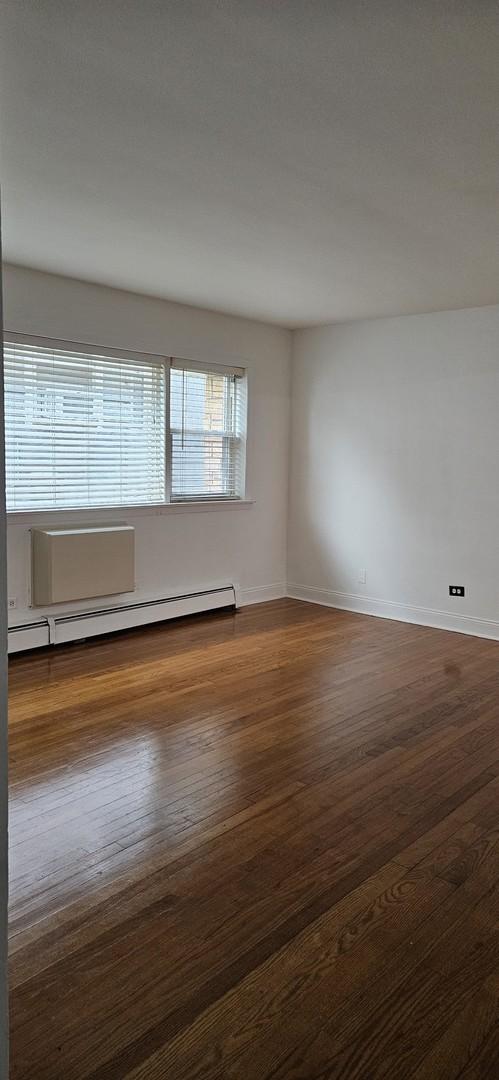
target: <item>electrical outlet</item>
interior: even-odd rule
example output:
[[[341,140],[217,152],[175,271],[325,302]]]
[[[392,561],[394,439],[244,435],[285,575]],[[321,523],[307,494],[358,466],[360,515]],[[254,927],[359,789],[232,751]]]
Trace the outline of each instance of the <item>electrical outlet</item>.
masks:
[[[449,586],[449,595],[455,597],[465,597],[465,586]]]
[[[364,568],[360,568],[358,574],[358,582],[362,584],[366,584],[366,576],[367,578],[366,569]]]
[[[11,610],[15,610],[17,607],[17,597],[10,597],[8,600],[8,609]]]

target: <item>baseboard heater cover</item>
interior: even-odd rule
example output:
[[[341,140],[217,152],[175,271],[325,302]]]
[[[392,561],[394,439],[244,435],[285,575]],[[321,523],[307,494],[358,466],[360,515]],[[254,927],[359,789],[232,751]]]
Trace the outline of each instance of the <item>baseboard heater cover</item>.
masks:
[[[49,644],[60,644],[109,633],[192,614],[224,608],[237,608],[240,602],[238,586],[232,585],[171,597],[73,613],[49,616],[44,620],[9,627],[9,653]]]
[[[49,628],[47,620],[37,620],[29,623],[15,625],[8,627],[8,653],[13,654],[18,652],[45,646],[50,643],[49,632]]]

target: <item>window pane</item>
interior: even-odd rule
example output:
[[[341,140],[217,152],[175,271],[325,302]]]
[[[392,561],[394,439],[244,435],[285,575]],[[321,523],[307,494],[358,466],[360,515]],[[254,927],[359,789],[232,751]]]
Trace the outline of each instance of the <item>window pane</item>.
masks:
[[[164,374],[161,365],[138,358],[131,360],[21,344],[5,343],[5,394],[7,509],[12,510],[107,506],[159,502],[165,498],[164,464],[165,417]]]
[[[170,376],[172,449],[172,499],[237,497],[242,494],[244,462],[244,434],[245,416],[243,379],[236,375],[190,369],[186,367],[172,367]]]

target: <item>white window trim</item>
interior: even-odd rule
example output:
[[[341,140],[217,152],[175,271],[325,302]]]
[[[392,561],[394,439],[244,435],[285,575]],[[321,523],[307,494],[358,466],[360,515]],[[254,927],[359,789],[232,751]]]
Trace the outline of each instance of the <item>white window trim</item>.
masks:
[[[244,509],[256,504],[254,500],[246,498],[205,501],[198,500],[169,503],[149,504],[136,504],[82,508],[60,509],[52,510],[48,509],[28,511],[27,510],[11,511],[7,513],[8,523],[12,525],[40,524],[44,521],[55,523],[71,520],[91,523],[107,519],[111,514],[118,519],[124,515],[128,517],[160,516],[172,514],[217,512]]]
[[[145,351],[131,351],[110,346],[65,339],[49,338],[6,329],[3,334],[4,341],[14,344],[29,344],[56,349],[65,348],[100,356],[104,355],[130,361],[141,359],[151,363],[156,363],[164,369],[167,407],[167,429],[165,433],[165,501],[160,503],[107,505],[96,507],[74,507],[62,509],[7,510],[7,520],[9,524],[25,524],[33,521],[40,522],[45,518],[50,522],[64,521],[68,516],[73,520],[98,521],[108,514],[135,516],[159,516],[178,513],[207,512],[217,512],[245,508],[254,505],[254,500],[248,496],[247,472],[247,433],[244,467],[245,484],[243,495],[210,500],[209,496],[171,502],[171,445],[169,408],[170,398],[170,370],[173,365],[182,366],[208,371],[240,375],[246,382],[247,413],[246,434],[248,427],[249,403],[248,383],[250,378],[248,368],[241,362],[236,365],[231,357],[226,364],[216,360],[180,357],[172,353],[158,354]]]

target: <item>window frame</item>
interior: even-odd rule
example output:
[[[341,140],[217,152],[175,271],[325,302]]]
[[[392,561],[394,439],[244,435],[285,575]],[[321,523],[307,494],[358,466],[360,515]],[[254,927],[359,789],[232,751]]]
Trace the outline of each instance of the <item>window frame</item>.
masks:
[[[167,452],[169,456],[168,470],[166,475],[171,486],[167,489],[170,505],[222,502],[236,502],[245,501],[246,487],[246,454],[247,432],[248,403],[247,382],[247,370],[240,366],[203,363],[185,358],[170,357],[169,378],[170,380],[172,367],[177,371],[185,370],[193,372],[199,371],[228,377],[232,376],[241,379],[244,405],[245,424],[243,434],[236,436],[230,436],[224,432],[219,433],[223,439],[233,438],[238,442],[241,456],[241,465],[243,478],[242,493],[238,495],[226,495],[220,494],[216,496],[202,495],[191,495],[181,496],[172,494],[173,450],[173,434],[179,434],[179,430],[172,427],[170,406],[171,402],[170,384],[167,389],[168,441]]]
[[[7,511],[8,521],[21,523],[44,518],[62,520],[68,516],[87,520],[90,514],[93,520],[100,519],[108,513],[122,513],[131,511],[138,516],[188,512],[233,509],[252,505],[254,500],[247,496],[247,450],[249,399],[248,389],[249,373],[246,364],[205,360],[169,354],[160,354],[122,349],[72,340],[49,338],[5,330],[3,336],[3,342],[18,345],[34,345],[42,348],[65,349],[89,355],[114,357],[118,360],[139,361],[158,365],[163,371],[165,406],[164,458],[165,499],[161,502],[117,504],[60,508],[12,509]],[[245,398],[245,429],[242,441],[242,471],[243,481],[241,493],[236,495],[218,496],[201,495],[177,500],[172,498],[172,434],[170,418],[170,369],[182,365],[189,369],[228,375],[236,373],[243,383]]]

